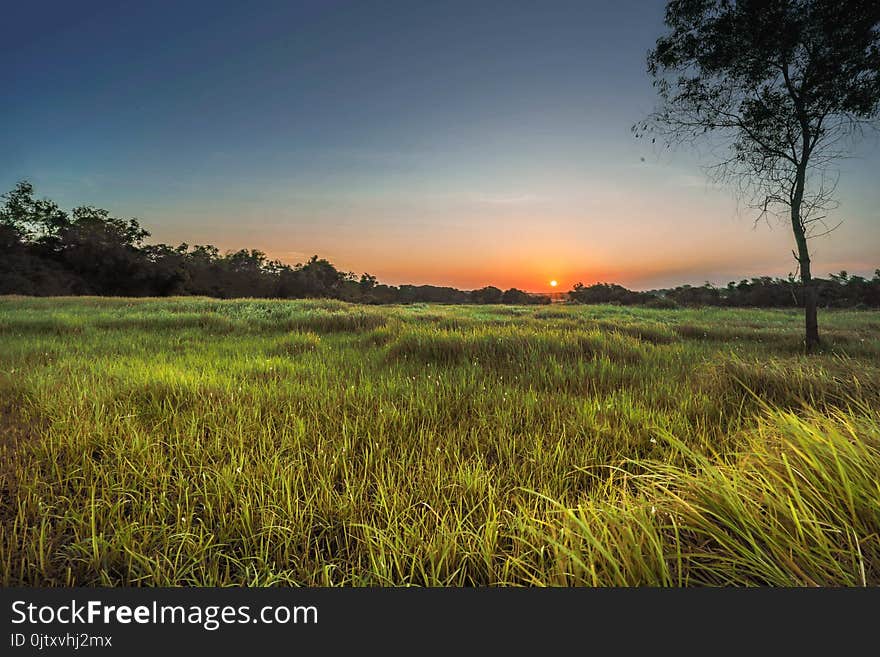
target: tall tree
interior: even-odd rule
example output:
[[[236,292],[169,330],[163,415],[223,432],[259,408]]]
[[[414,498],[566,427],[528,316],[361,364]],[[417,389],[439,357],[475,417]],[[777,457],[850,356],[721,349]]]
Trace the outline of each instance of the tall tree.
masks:
[[[817,292],[813,282],[808,239],[835,229],[826,223],[827,212],[835,208],[836,174],[830,166],[878,115],[880,107],[880,3],[876,0],[673,0],[667,3],[665,18],[668,33],[660,37],[648,57],[648,69],[660,98],[659,107],[648,119],[632,128],[637,136],[658,135],[669,144],[692,144],[705,139],[720,153],[710,170],[718,179],[732,181],[761,218],[772,214],[791,222],[805,306],[806,350],[811,351],[818,347]]]
[[[29,181],[19,181],[14,189],[0,196],[4,202],[0,209],[0,224],[14,231],[22,238],[28,241],[42,243],[46,245],[54,243],[58,237],[59,233],[71,225],[70,216],[51,200],[34,198],[34,187]]]

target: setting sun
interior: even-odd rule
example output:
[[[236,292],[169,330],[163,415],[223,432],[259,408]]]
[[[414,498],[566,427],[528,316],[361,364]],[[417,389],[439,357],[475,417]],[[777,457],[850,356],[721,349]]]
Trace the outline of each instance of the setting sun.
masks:
[[[555,280],[551,280],[550,282],[550,286],[552,287],[556,287],[558,284],[559,283]]]

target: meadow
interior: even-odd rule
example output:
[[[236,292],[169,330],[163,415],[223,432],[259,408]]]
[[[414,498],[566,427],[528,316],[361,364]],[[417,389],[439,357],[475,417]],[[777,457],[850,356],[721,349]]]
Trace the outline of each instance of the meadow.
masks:
[[[802,355],[802,313],[798,310],[673,310],[556,304],[538,307],[411,305],[376,307],[328,301],[2,297],[0,303],[0,582],[3,586],[370,585],[470,586],[474,585],[855,586],[880,584],[880,312],[822,311],[823,351],[815,356]]]

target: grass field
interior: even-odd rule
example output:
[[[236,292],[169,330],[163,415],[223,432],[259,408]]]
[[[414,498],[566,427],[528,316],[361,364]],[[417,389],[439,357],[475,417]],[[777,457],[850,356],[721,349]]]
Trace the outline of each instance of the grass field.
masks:
[[[810,358],[800,354],[802,322],[799,312],[743,310],[662,310],[554,305],[547,307],[441,306],[360,307],[333,301],[42,299],[0,297],[0,585],[880,585],[880,313],[823,312],[824,353]]]

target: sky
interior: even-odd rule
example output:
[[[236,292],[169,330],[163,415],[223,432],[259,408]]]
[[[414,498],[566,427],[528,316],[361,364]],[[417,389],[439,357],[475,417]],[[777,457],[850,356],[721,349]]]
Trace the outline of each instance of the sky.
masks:
[[[382,282],[547,290],[551,279],[567,290],[575,283],[616,282],[637,290],[794,272],[792,231],[783,224],[758,224],[730,190],[708,182],[698,153],[658,149],[631,136],[629,127],[654,109],[655,97],[645,65],[646,54],[663,30],[664,1],[655,0],[578,1],[310,2],[34,2],[5,7],[0,39],[4,82],[0,106],[0,189],[7,190],[23,178],[64,207],[91,204],[140,221],[156,242],[218,245],[223,250],[254,248],[293,265],[317,253],[345,271],[370,272]],[[814,275],[842,270],[869,276],[880,266],[880,140],[871,134],[840,165],[839,208],[831,218],[845,221],[837,231],[812,243]]]

